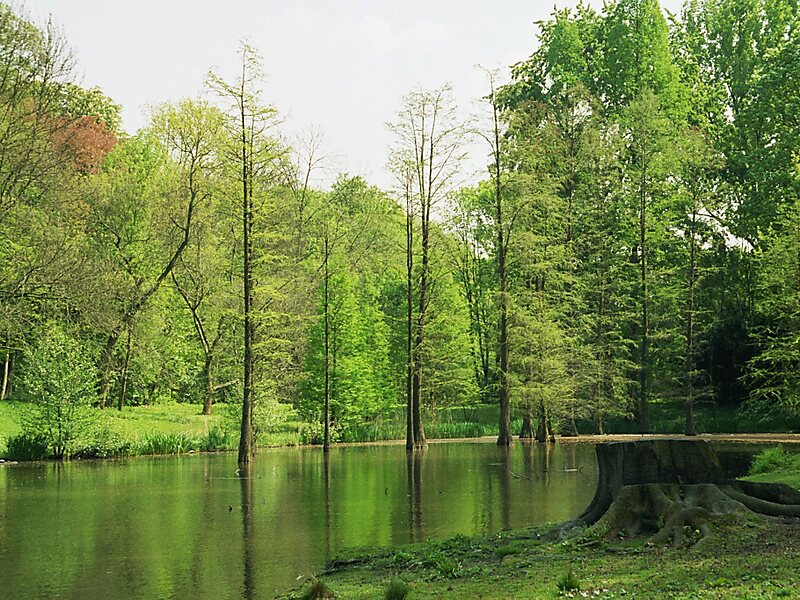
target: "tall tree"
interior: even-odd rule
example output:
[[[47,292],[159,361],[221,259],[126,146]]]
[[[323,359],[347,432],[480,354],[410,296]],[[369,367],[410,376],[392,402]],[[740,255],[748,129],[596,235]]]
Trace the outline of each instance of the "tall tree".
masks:
[[[229,82],[212,72],[208,77],[208,84],[219,96],[230,103],[230,111],[227,115],[226,124],[231,140],[231,146],[228,158],[237,164],[242,220],[243,312],[243,342],[244,350],[242,415],[238,459],[239,464],[250,464],[255,454],[255,443],[253,429],[253,408],[255,400],[255,339],[256,331],[254,313],[255,308],[254,299],[255,284],[254,267],[255,256],[253,235],[254,213],[254,197],[259,178],[269,171],[276,159],[276,142],[271,135],[276,113],[274,107],[262,104],[259,83],[263,76],[261,57],[255,48],[243,43],[240,48],[241,64],[240,74],[233,80]]]
[[[405,97],[397,120],[389,126],[395,136],[395,144],[392,153],[392,165],[407,191],[419,218],[420,232],[420,258],[413,339],[411,347],[411,370],[410,394],[407,400],[411,415],[411,434],[406,446],[415,449],[425,448],[426,444],[421,413],[421,400],[423,381],[423,346],[425,342],[426,319],[430,301],[431,243],[434,211],[457,186],[460,166],[465,156],[464,146],[468,130],[458,117],[457,110],[448,85],[432,91],[415,91]]]

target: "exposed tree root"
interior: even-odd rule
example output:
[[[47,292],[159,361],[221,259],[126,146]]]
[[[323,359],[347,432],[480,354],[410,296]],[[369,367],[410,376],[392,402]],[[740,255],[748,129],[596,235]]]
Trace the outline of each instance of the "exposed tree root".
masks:
[[[715,455],[706,442],[699,440],[652,440],[597,445],[597,452],[600,475],[597,491],[591,504],[580,516],[559,528],[562,535],[588,527],[587,535],[612,539],[621,537],[648,536],[650,544],[671,544],[676,547],[690,546],[713,535],[715,525],[722,517],[731,515],[744,523],[755,518],[800,517],[800,492],[782,484],[766,484],[729,480],[725,475]]]

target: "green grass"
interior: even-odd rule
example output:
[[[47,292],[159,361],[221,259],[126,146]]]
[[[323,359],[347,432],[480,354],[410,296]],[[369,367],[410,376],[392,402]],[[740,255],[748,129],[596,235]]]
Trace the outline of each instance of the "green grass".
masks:
[[[102,458],[118,456],[144,454],[174,454],[196,451],[234,450],[238,443],[238,424],[225,415],[225,406],[215,406],[212,416],[202,416],[200,405],[180,403],[167,403],[158,405],[125,407],[123,411],[108,409],[96,412],[97,421],[85,437],[77,442],[73,458]],[[30,409],[28,404],[15,401],[5,401],[0,404],[0,456],[6,456],[8,441],[21,433],[24,414]],[[258,441],[261,446],[299,445],[298,420],[296,413],[286,406],[284,422],[274,430],[261,435]],[[25,459],[24,448],[17,448],[20,452],[7,458]]]
[[[643,541],[602,543],[588,547],[572,542],[548,541],[546,528],[522,530],[485,538],[460,536],[455,539],[351,554],[330,565],[322,580],[337,597],[355,600],[386,597],[387,587],[399,574],[413,591],[413,598],[553,599],[567,597],[632,598],[727,598],[764,599],[796,596],[800,558],[795,549],[800,541],[800,532],[794,524],[762,523],[745,529],[721,528],[713,545],[688,550],[647,546]],[[521,550],[498,560],[498,550],[509,543],[509,538]],[[285,598],[297,598],[297,592],[290,592]]]
[[[791,486],[800,489],[800,453],[789,453],[781,445],[763,451],[756,455],[749,474],[742,479],[758,482],[766,482],[783,483]]]

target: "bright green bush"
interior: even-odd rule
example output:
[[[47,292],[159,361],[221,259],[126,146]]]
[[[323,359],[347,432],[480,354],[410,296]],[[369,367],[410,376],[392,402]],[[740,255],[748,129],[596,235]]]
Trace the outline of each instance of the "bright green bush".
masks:
[[[23,425],[23,433],[44,436],[53,457],[60,460],[68,458],[74,449],[75,441],[89,430],[96,414],[91,407],[95,394],[96,375],[93,364],[77,340],[56,324],[50,323],[41,328],[33,346],[27,350],[22,370],[21,383],[23,394],[35,407]]]
[[[753,475],[768,473],[787,469],[793,464],[793,456],[782,446],[775,446],[777,447],[767,449],[760,452],[754,457],[754,461],[748,474]]]

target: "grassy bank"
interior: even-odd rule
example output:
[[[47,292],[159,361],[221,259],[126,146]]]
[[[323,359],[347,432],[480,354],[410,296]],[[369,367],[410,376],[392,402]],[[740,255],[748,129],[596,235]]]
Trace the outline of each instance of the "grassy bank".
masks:
[[[326,590],[332,597],[354,599],[392,598],[413,600],[425,598],[537,599],[570,597],[623,598],[738,598],[755,599],[796,597],[800,576],[800,523],[795,520],[781,522],[755,521],[745,524],[723,521],[718,524],[715,536],[691,548],[666,548],[650,546],[640,540],[610,542],[594,540],[555,541],[548,536],[549,527],[507,532],[491,537],[457,537],[450,540],[385,549],[363,550],[333,561],[317,580],[290,592],[285,598],[316,598]],[[780,450],[762,452],[761,465],[757,459],[751,479],[759,481],[787,482],[800,487],[800,457]]]
[[[93,409],[90,422],[76,439],[72,454],[73,458],[102,458],[137,455],[174,454],[198,451],[232,450],[238,446],[238,414],[225,406],[217,406],[212,416],[203,416],[198,405],[171,403],[149,406],[127,407],[122,411],[112,409],[102,410]],[[47,456],[36,456],[37,448],[28,448],[18,440],[30,406],[21,402],[7,401],[0,403],[0,456],[15,460],[38,459]],[[277,446],[296,445],[300,443],[299,422],[295,414],[288,407],[280,425],[269,431],[260,432],[258,441],[261,446]]]
[[[91,424],[75,443],[72,458],[103,458],[134,455],[173,454],[201,451],[234,450],[238,445],[240,413],[236,405],[216,405],[211,416],[202,416],[198,404],[168,403],[149,406],[130,406],[121,411],[91,409]],[[491,406],[438,410],[435,419],[429,414],[426,421],[426,435],[432,439],[444,439],[478,437],[497,434],[496,408]],[[0,402],[0,456],[11,460],[36,460],[47,456],[35,439],[15,440],[23,431],[23,424],[32,406],[18,401]],[[322,428],[306,425],[289,405],[279,405],[280,415],[273,419],[274,423],[258,433],[257,442],[262,447],[321,443]],[[403,439],[405,435],[405,419],[400,413],[368,424],[350,426],[333,432],[333,441],[339,443],[370,442]],[[518,428],[521,423],[515,422],[513,427]]]

